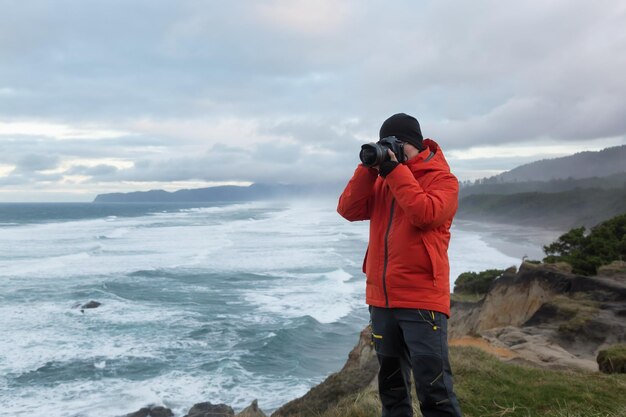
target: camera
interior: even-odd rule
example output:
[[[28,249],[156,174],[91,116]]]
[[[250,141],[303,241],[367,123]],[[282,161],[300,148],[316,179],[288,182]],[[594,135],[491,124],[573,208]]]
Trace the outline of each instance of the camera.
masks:
[[[399,162],[406,162],[406,156],[404,152],[404,143],[394,136],[389,136],[379,140],[377,143],[370,143],[362,145],[359,156],[364,166],[373,167],[378,165],[390,159],[387,150],[390,149],[394,154]]]

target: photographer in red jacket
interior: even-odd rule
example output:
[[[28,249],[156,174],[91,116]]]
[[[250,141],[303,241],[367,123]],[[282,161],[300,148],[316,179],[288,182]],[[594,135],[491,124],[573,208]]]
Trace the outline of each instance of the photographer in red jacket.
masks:
[[[448,358],[447,321],[450,316],[449,264],[447,253],[450,237],[449,230],[458,205],[458,181],[452,173],[438,144],[430,139],[423,139],[419,123],[411,116],[400,112],[385,120],[380,130],[378,143],[363,145],[360,156],[362,163],[357,168],[339,199],[338,212],[349,221],[370,220],[369,242],[363,265],[363,271],[366,275],[366,301],[370,309],[372,336],[380,365],[378,379],[383,417],[408,417],[413,415],[410,390],[410,373],[412,369],[421,411],[424,417],[462,416],[459,404],[453,389],[452,373]]]

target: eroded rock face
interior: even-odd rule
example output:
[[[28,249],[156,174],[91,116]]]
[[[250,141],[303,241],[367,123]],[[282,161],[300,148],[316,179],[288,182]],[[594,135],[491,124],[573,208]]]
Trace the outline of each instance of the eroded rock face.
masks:
[[[525,322],[545,303],[557,293],[567,289],[566,274],[544,269],[529,269],[522,266],[519,273],[506,272],[495,281],[485,298],[479,314],[474,331],[478,333],[488,329],[505,326],[520,326]]]
[[[466,335],[483,338],[494,346],[509,349],[517,354],[515,361],[529,363],[540,366],[560,369],[574,367],[597,371],[596,356],[599,349],[610,344],[621,343],[626,340],[626,322],[623,318],[626,314],[626,283],[605,277],[590,277],[575,275],[557,265],[536,265],[524,263],[517,274],[510,270],[494,282],[483,300],[474,303],[464,302],[451,302],[451,318],[449,324],[450,339],[458,340]],[[512,358],[500,357],[505,361]]]
[[[477,302],[462,302],[451,300],[451,314],[448,323],[448,333],[449,339],[457,339],[467,335],[476,335],[476,329],[484,299]]]

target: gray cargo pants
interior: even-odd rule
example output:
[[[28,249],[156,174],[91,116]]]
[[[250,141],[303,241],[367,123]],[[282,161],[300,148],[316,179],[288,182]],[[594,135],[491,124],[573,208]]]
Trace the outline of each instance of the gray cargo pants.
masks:
[[[453,388],[452,373],[448,357],[447,326],[447,316],[443,313],[426,309],[384,308],[370,306],[370,314],[372,330],[372,337],[380,366],[378,377],[379,391],[382,407],[382,417],[413,417],[410,389],[410,374],[412,370],[421,412],[424,417],[463,417]]]

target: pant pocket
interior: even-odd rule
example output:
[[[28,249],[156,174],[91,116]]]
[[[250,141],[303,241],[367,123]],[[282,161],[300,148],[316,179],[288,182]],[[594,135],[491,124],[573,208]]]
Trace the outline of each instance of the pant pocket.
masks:
[[[450,402],[448,391],[445,381],[443,362],[441,357],[432,355],[421,355],[412,358],[412,364],[417,396],[422,406],[428,407],[437,406]]]

